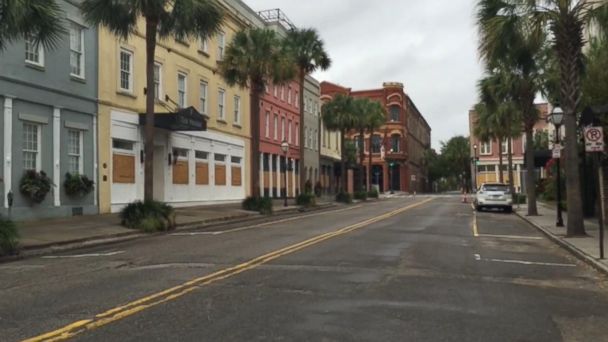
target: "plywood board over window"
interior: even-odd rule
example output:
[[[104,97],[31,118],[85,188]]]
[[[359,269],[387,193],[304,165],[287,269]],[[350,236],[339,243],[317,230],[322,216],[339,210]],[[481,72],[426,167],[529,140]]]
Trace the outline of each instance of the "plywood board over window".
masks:
[[[185,185],[189,184],[189,172],[188,161],[177,161],[173,166],[173,184]]]
[[[226,166],[224,165],[215,165],[215,185],[219,185],[221,186],[226,185]]]
[[[196,184],[199,185],[208,185],[209,183],[209,170],[208,163],[201,162],[197,162],[196,165]]]
[[[235,186],[241,186],[242,184],[241,167],[239,166],[232,166],[231,171],[232,181],[232,185]]]
[[[135,182],[135,156],[131,155],[113,154],[113,183],[134,184]]]

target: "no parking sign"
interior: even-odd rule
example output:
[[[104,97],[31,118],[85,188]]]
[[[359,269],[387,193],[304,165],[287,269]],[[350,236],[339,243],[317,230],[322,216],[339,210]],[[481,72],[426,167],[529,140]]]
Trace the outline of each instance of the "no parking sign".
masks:
[[[585,145],[585,152],[604,152],[604,146],[603,127],[588,127],[584,129]]]

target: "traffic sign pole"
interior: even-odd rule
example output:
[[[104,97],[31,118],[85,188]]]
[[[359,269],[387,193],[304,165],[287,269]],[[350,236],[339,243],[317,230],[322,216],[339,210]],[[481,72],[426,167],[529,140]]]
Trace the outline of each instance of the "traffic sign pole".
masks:
[[[599,239],[600,259],[604,259],[604,205],[604,199],[603,174],[600,161],[600,153],[604,152],[604,145],[603,128],[600,126],[596,126],[592,127],[587,127],[584,129],[585,147],[585,151],[594,154],[594,163],[597,169],[598,174],[597,177],[599,186],[600,212],[598,216],[599,230]]]

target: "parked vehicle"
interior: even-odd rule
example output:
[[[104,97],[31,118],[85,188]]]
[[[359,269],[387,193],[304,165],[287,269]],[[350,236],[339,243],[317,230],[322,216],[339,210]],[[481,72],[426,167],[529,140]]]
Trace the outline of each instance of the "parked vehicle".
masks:
[[[476,194],[474,203],[476,211],[480,211],[485,208],[497,208],[502,209],[506,212],[512,212],[512,196],[508,185],[501,183],[483,183],[480,187]]]

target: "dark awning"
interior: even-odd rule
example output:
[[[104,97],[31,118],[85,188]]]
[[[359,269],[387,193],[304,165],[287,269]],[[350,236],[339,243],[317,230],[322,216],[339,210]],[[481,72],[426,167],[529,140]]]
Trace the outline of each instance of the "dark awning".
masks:
[[[154,113],[154,127],[174,131],[207,131],[207,118],[201,114],[193,107],[189,107],[187,108],[181,109],[174,113]],[[146,113],[140,113],[139,119],[140,125],[145,125],[146,121]]]

